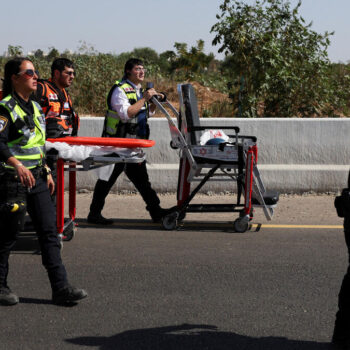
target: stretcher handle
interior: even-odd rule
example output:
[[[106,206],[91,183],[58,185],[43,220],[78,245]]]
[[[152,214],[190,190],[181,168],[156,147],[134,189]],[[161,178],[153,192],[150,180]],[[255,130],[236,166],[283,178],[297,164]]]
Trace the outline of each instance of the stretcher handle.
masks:
[[[253,136],[239,135],[238,134],[238,138],[241,139],[249,139],[256,143],[257,141],[257,137]],[[233,135],[228,135],[228,136],[233,138],[235,136]]]
[[[235,126],[232,127],[228,126],[190,126],[192,127],[188,127],[188,131],[200,131],[210,129],[222,129],[231,130],[235,130],[236,133],[238,133],[240,132],[240,128]]]

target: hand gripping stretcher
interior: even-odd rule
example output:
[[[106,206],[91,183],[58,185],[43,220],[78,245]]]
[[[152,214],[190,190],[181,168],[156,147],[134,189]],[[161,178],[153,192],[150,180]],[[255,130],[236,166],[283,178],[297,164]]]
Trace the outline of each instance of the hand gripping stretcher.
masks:
[[[240,130],[237,126],[221,126],[209,127],[201,126],[197,106],[195,92],[191,84],[179,84],[177,88],[180,102],[179,113],[168,101],[160,102],[154,98],[152,100],[167,118],[170,130],[171,138],[170,146],[174,149],[180,149],[180,161],[177,192],[177,205],[173,212],[164,217],[162,223],[164,228],[168,230],[175,229],[185,217],[187,212],[238,212],[239,216],[233,223],[234,231],[239,232],[245,232],[251,227],[250,223],[253,217],[253,208],[262,208],[267,219],[271,220],[279,198],[278,192],[266,190],[260,175],[257,164],[258,158],[257,138],[253,136],[244,136],[239,134]],[[218,180],[235,181],[237,185],[237,199],[235,204],[190,204],[191,201],[208,180]],[[214,145],[206,144],[201,146],[200,139],[203,131],[210,129],[230,130],[235,133],[229,136],[229,141]],[[196,181],[200,182],[191,192],[191,184]],[[169,111],[176,117],[177,125],[172,118]],[[241,203],[242,193],[245,201]]]
[[[63,240],[68,241],[74,237],[75,230],[76,202],[76,171],[86,171],[118,163],[142,163],[145,159],[145,154],[141,148],[151,147],[156,143],[152,140],[134,139],[123,138],[79,137],[64,137],[66,138],[47,139],[47,146],[58,149],[59,151],[59,157],[57,161],[56,206],[57,231]],[[69,171],[69,218],[65,223],[64,214],[64,172]],[[84,148],[86,152],[81,152],[89,156],[80,156],[80,161],[71,159],[66,159],[65,154],[74,154],[74,150],[66,149],[74,145],[78,145]],[[99,149],[88,146],[103,146]],[[65,147],[58,147],[64,143]]]

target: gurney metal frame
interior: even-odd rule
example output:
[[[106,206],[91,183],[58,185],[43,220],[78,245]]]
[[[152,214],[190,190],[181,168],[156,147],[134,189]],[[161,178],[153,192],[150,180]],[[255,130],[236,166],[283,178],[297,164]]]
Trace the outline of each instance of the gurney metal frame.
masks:
[[[164,228],[170,230],[175,229],[180,221],[184,219],[187,212],[238,212],[239,216],[234,222],[234,229],[238,232],[244,232],[250,228],[250,222],[253,217],[253,208],[258,207],[263,209],[265,216],[268,220],[272,219],[274,209],[278,200],[278,193],[273,191],[266,191],[257,166],[258,155],[257,140],[256,136],[245,136],[239,134],[240,130],[237,126],[211,126],[205,127],[200,125],[196,99],[194,90],[191,84],[179,84],[177,88],[180,102],[179,112],[173,107],[169,101],[161,102],[154,98],[152,100],[166,117],[168,122],[171,136],[170,146],[174,149],[180,149],[180,162],[177,195],[177,208],[165,217],[162,222]],[[190,204],[191,201],[208,180],[233,180],[237,182],[237,200],[235,204]],[[230,137],[229,141],[216,145],[199,145],[199,139],[201,132],[210,129],[230,130],[235,132]],[[200,181],[196,188],[190,193],[191,182]],[[177,126],[169,113],[168,109],[176,117]],[[244,196],[244,203],[240,202],[242,192]]]
[[[57,196],[56,203],[56,211],[57,231],[63,241],[70,241],[74,236],[76,223],[74,222],[76,215],[76,171],[87,171],[109,165],[119,163],[139,163],[144,161],[146,155],[141,148],[137,154],[129,157],[125,156],[113,156],[109,155],[88,157],[87,159],[77,162],[60,158],[57,161],[57,173],[56,196]],[[69,172],[69,207],[68,211],[69,219],[65,224],[64,220],[64,171]]]

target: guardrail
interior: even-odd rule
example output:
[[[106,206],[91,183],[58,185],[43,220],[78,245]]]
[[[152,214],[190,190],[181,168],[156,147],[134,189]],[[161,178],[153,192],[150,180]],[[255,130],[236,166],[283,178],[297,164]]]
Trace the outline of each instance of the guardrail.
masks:
[[[308,119],[292,118],[288,119],[276,118],[242,119],[238,118],[210,118],[201,120],[203,125],[230,125],[239,126],[243,135],[253,135],[258,138],[259,158],[259,168],[266,187],[277,190],[282,193],[323,192],[336,192],[345,186],[350,166],[350,118],[316,118]],[[170,148],[170,134],[166,118],[153,118],[149,120],[151,131],[150,138],[156,141],[156,146],[146,150],[149,173],[152,186],[159,192],[175,192],[177,184],[178,158],[177,151]],[[81,118],[80,136],[101,136],[104,118],[87,116]],[[78,188],[93,189],[96,179],[92,171],[79,173],[77,183]],[[233,191],[233,182],[214,182],[207,183],[203,190],[216,192]],[[133,186],[125,176],[121,176],[112,190],[134,190]]]

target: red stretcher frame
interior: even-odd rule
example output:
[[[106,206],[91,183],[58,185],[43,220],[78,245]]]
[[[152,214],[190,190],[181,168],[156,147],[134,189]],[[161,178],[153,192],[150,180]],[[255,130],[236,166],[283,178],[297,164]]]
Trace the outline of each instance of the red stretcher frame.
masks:
[[[56,196],[56,213],[57,233],[61,235],[63,234],[64,226],[64,167],[67,163],[69,167],[69,217],[73,223],[76,216],[76,163],[71,161],[66,161],[60,158],[59,158],[57,162],[57,173]]]
[[[57,172],[56,195],[56,217],[57,233],[65,238],[63,234],[65,226],[64,223],[64,181],[65,164],[69,173],[69,208],[68,213],[70,221],[74,224],[73,229],[76,225],[75,221],[76,213],[76,180],[77,162],[60,158],[57,161]],[[89,145],[110,146],[133,149],[134,148],[148,148],[155,145],[155,140],[120,138],[85,137],[64,137],[66,138],[48,139],[46,140],[50,142],[64,142],[73,145]],[[126,160],[127,159],[122,157],[119,159],[126,163],[129,162],[140,162],[143,158],[138,158]]]

